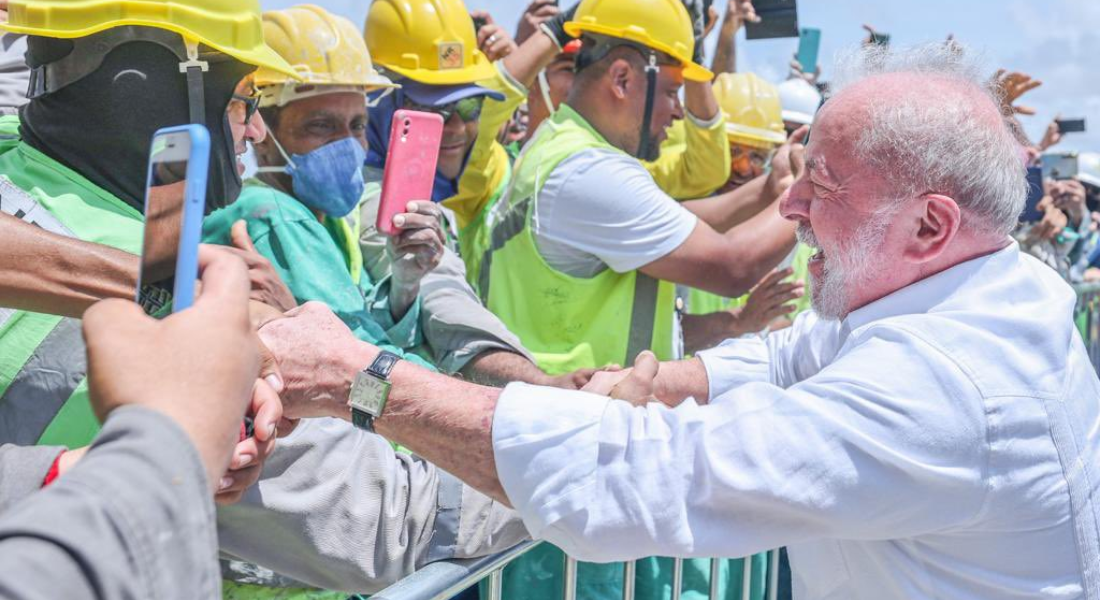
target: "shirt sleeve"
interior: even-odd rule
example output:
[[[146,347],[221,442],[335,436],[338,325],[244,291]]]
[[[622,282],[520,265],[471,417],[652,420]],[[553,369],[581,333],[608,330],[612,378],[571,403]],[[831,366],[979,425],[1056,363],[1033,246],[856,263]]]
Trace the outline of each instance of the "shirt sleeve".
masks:
[[[205,469],[187,435],[165,415],[139,407],[122,407],[112,413],[86,456],[71,470],[47,488],[9,510],[0,519],[0,594],[5,598],[159,598],[174,599],[219,597],[221,586],[216,558],[217,548],[213,504]]]
[[[713,401],[734,388],[752,382],[765,382],[786,388],[815,374],[838,354],[841,340],[841,322],[820,320],[812,310],[799,315],[791,327],[770,333],[766,337],[750,336],[727,340],[714,348],[697,353],[704,365],[708,376],[709,398]]]
[[[218,508],[219,537],[225,555],[256,563],[299,581],[322,588],[361,593],[374,593],[433,560],[479,556],[503,550],[529,537],[516,513],[475,491],[420,458],[394,451],[384,438],[355,428],[348,422],[335,419],[307,419],[288,437],[281,439],[266,463],[259,483],[248,491],[238,504]]]
[[[17,446],[13,444],[0,445],[0,514],[24,498],[40,490],[46,476],[54,462],[66,448],[59,446]]]
[[[677,201],[707,197],[725,184],[730,174],[731,160],[725,120],[720,110],[712,120],[703,121],[688,113],[682,122],[670,129],[670,137],[662,147],[661,156],[655,161],[644,163],[658,185]]]
[[[633,559],[649,555],[690,557],[743,556],[793,543],[825,538],[890,539],[945,529],[977,517],[987,492],[983,475],[986,458],[983,403],[957,365],[930,346],[899,330],[884,330],[809,379],[785,390],[767,383],[750,383],[732,390],[714,404],[701,407],[690,400],[673,409],[657,404],[639,407],[582,393],[511,384],[500,397],[492,427],[495,457],[503,488],[535,538],[547,539],[577,559],[601,562]]]
[[[535,235],[544,258],[555,267],[567,271],[572,262],[592,256],[617,272],[623,273],[635,270],[669,254],[685,242],[699,221],[658,187],[640,162],[622,153],[608,150],[589,150],[577,153],[561,162],[551,173],[539,194],[536,209]]]

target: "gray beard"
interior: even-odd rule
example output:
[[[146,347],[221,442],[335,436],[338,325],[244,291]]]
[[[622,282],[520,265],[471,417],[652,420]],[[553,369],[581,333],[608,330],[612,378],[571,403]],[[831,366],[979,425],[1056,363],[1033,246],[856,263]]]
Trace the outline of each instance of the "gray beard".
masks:
[[[821,279],[811,282],[811,305],[820,318],[839,321],[847,316],[853,290],[876,277],[884,270],[885,266],[876,258],[888,228],[889,222],[895,210],[880,210],[872,215],[865,223],[861,224],[850,242],[825,254]],[[801,243],[820,250],[821,246],[808,224],[799,224],[796,233]]]

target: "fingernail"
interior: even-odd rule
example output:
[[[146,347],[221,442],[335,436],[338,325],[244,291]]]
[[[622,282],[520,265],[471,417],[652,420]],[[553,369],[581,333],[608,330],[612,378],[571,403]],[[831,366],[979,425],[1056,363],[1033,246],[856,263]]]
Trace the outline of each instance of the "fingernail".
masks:
[[[401,227],[405,224],[405,218],[401,215],[396,215],[393,219],[394,226]]]
[[[267,438],[270,439],[275,435],[276,431],[276,423],[272,423],[268,425],[267,430]]]
[[[233,478],[227,476],[220,479],[218,491],[222,491],[232,486],[234,482]]]
[[[417,208],[418,206],[416,202],[410,202],[407,204],[407,208],[408,212],[417,212]]]
[[[238,469],[246,466],[251,463],[254,457],[251,455],[243,454],[238,457],[237,464]]]
[[[274,389],[277,393],[283,391],[284,384],[280,376],[276,374],[269,374],[264,378],[268,385]]]

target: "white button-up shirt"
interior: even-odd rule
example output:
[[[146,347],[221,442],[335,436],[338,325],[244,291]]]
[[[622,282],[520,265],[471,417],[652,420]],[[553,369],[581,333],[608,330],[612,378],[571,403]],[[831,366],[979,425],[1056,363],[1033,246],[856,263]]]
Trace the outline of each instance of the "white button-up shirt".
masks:
[[[651,555],[735,557],[789,545],[796,598],[879,600],[889,598],[999,599],[1028,598],[1100,598],[1100,386],[1072,320],[1075,296],[1053,271],[1013,246],[956,266],[859,309],[839,324],[802,316],[791,329],[760,340],[734,340],[702,356],[710,379],[712,402],[702,406],[690,400],[672,410],[656,403],[642,408],[588,394],[513,384],[501,394],[493,426],[495,457],[503,487],[531,532],[585,561],[615,561]]]

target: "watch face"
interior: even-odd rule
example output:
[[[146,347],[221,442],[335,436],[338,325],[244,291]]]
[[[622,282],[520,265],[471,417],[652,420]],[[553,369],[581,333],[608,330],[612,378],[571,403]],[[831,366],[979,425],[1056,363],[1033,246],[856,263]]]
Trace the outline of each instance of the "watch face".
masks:
[[[380,415],[384,406],[391,383],[381,380],[366,373],[361,372],[357,374],[356,379],[352,387],[349,400],[351,405],[375,417]]]

